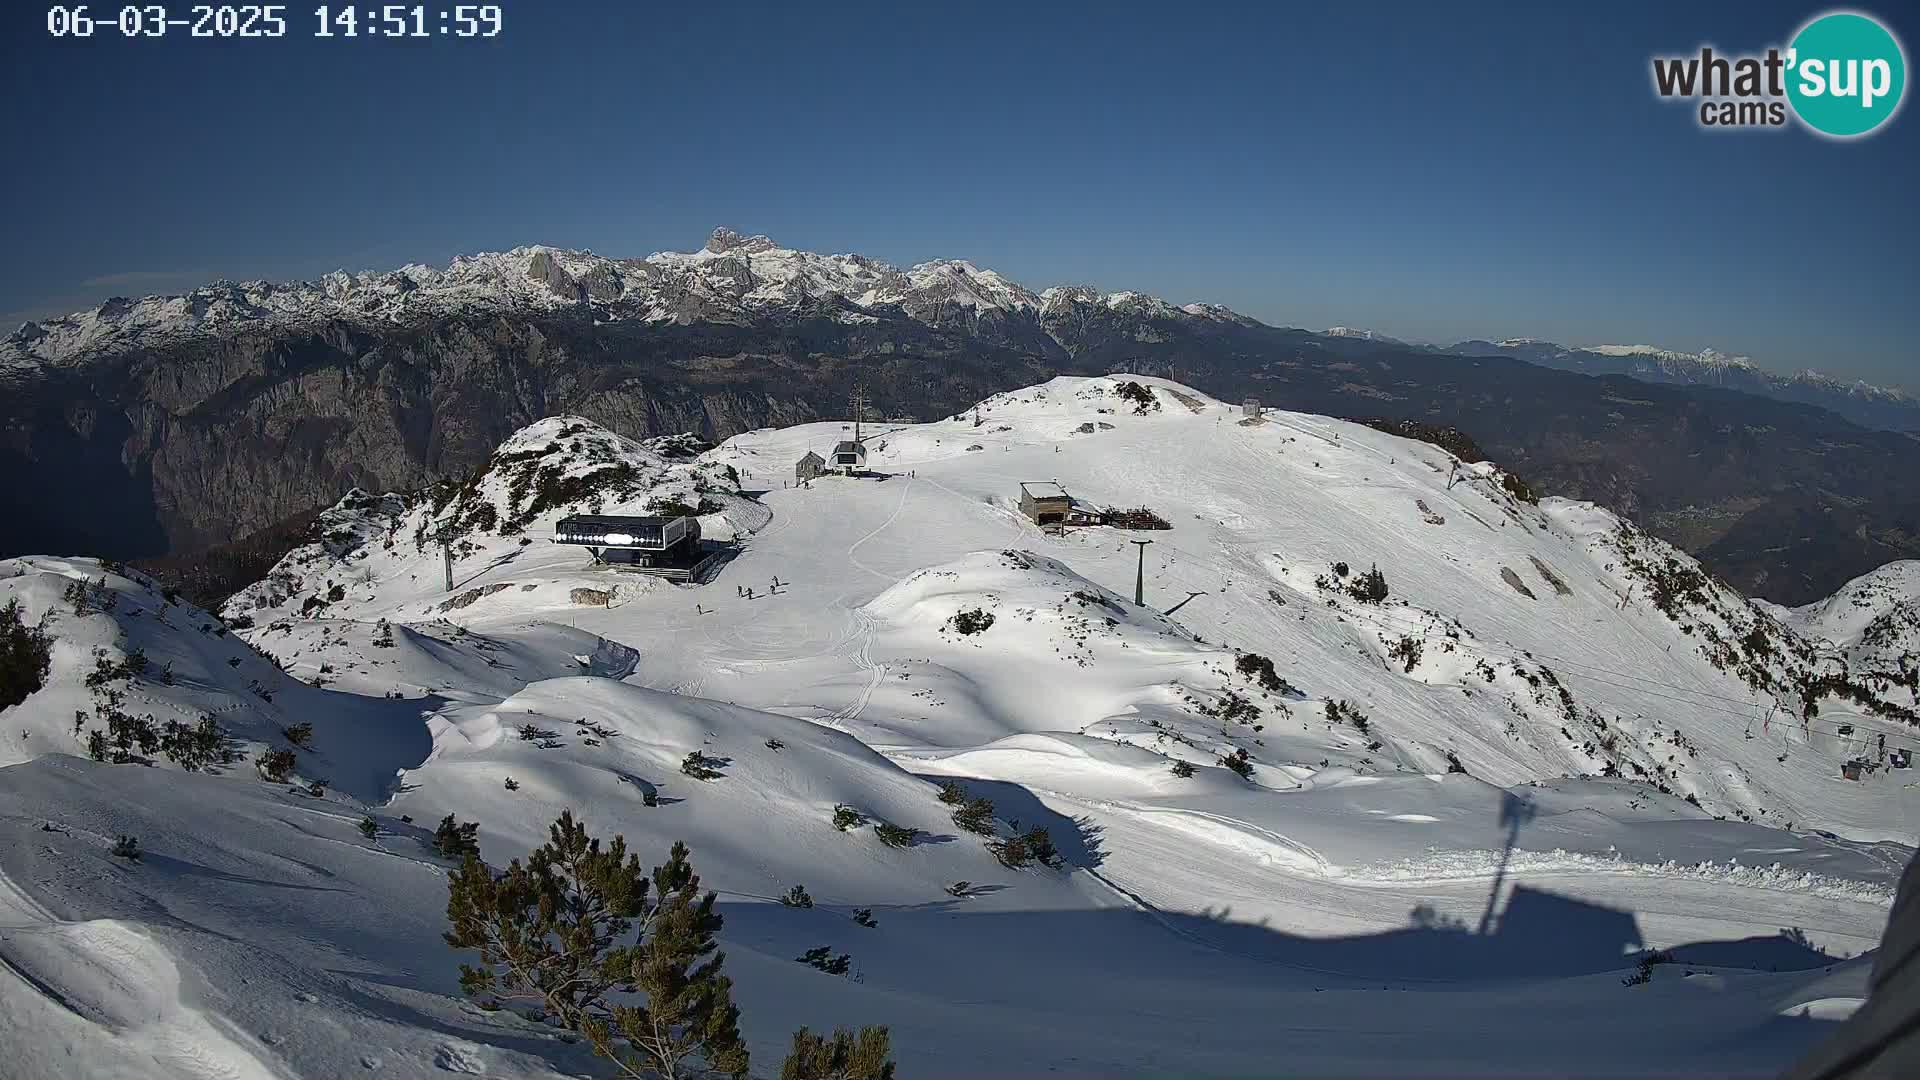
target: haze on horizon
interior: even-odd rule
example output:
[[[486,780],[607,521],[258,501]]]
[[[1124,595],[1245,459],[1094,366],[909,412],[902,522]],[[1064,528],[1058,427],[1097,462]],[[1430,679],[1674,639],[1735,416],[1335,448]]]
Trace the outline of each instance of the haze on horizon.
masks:
[[[0,129],[18,156],[9,260],[0,269],[0,309],[9,323],[82,309],[110,296],[179,292],[214,278],[309,278],[541,242],[623,256],[696,248],[715,224],[768,235],[789,248],[862,253],[898,264],[963,257],[1034,287],[1073,282],[1223,304],[1278,326],[1361,326],[1410,341],[1529,336],[1574,345],[1621,343],[1750,355],[1758,364],[1920,389],[1915,353],[1920,139],[1909,114],[1869,139],[1837,144],[1798,131],[1710,134],[1649,90],[1647,58],[1700,46],[1743,52],[1782,42],[1822,5],[1768,3],[1598,8],[1479,7],[1471,20],[1407,3],[1334,11],[1116,7],[1094,14],[974,5],[966,16],[872,5],[730,5],[659,20],[619,3],[506,4],[506,33],[491,42],[288,39],[246,42],[52,40],[36,25],[9,35],[2,79],[14,103]],[[1907,12],[1868,8],[1914,41]]]

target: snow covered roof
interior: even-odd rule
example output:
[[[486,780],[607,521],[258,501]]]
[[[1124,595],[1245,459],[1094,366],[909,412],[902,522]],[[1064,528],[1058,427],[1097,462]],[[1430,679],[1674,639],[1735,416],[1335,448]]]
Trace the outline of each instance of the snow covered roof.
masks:
[[[836,455],[851,453],[865,456],[866,449],[861,442],[850,440],[844,440],[836,444],[832,452]]]
[[[1068,493],[1058,482],[1021,482],[1021,488],[1028,494],[1037,499],[1071,499]]]
[[[799,461],[803,463],[810,461],[818,463],[823,461],[820,455],[816,452],[809,450]]]

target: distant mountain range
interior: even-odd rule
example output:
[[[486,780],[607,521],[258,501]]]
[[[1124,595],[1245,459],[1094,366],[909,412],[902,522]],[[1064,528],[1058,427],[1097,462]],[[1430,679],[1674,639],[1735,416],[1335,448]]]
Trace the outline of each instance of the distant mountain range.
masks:
[[[1456,427],[1545,491],[1603,502],[1687,548],[1744,590],[1784,603],[1808,602],[1886,561],[1920,554],[1920,440],[1855,425],[1870,405],[1885,427],[1901,427],[1910,399],[1831,384],[1831,401],[1792,398],[1822,392],[1817,381],[1771,383],[1748,365],[1714,364],[1720,383],[1661,352],[1572,350],[1536,342],[1465,343],[1441,351],[1349,328],[1320,333],[1269,326],[1223,307],[1070,286],[1034,291],[966,261],[939,260],[901,269],[857,254],[812,254],[720,228],[699,251],[626,259],[540,246],[458,258],[445,268],[418,266],[287,284],[217,282],[181,296],[113,300],[83,313],[25,324],[0,344],[0,465],[15,486],[17,510],[0,523],[0,552],[74,551],[124,557],[200,551],[329,504],[345,489],[403,490],[470,474],[511,431],[543,416],[575,412],[633,437],[691,431],[713,440],[744,430],[842,416],[857,384],[884,415],[948,416],[993,393],[1060,375],[1134,371],[1173,376],[1226,399],[1254,396],[1298,410]]]
[[[1335,325],[1321,332],[1328,337],[1366,341],[1464,356],[1509,356],[1556,369],[1594,375],[1619,374],[1650,382],[1724,388],[1825,408],[1864,427],[1920,433],[1920,399],[1900,389],[1838,379],[1810,369],[1784,375],[1760,369],[1750,358],[1709,349],[1695,353],[1644,345],[1595,345],[1576,348],[1534,338],[1474,339],[1447,345],[1407,341],[1369,329]]]
[[[1576,348],[1530,339],[1510,339],[1494,342],[1475,340],[1450,345],[1444,350],[1457,355],[1507,355],[1557,369],[1588,374],[1622,374],[1649,382],[1718,387],[1826,408],[1862,426],[1898,431],[1920,431],[1920,400],[1902,390],[1840,380],[1809,369],[1786,376],[1762,370],[1749,359],[1709,349],[1695,354],[1644,345],[1600,345]]]

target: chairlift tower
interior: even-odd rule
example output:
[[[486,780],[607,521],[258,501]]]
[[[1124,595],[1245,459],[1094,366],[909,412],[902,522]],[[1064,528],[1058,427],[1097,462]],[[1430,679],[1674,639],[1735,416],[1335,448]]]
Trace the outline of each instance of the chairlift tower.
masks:
[[[444,525],[432,532],[429,540],[440,545],[443,558],[444,585],[446,593],[451,593],[454,587],[453,570],[453,557],[451,549],[451,542]]]
[[[1139,559],[1137,568],[1135,602],[1137,606],[1144,606],[1144,551],[1146,545],[1153,543],[1152,539],[1136,539],[1129,541],[1136,546],[1139,553]]]
[[[864,384],[857,384],[850,395],[849,402],[854,424],[854,439],[856,443],[861,441],[861,423],[864,411],[869,403],[869,399]]]

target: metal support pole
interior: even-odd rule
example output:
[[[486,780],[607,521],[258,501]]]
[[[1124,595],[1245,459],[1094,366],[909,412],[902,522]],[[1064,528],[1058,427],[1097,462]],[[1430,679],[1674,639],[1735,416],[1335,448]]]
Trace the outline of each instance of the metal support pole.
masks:
[[[454,587],[453,570],[453,558],[450,545],[442,541],[443,560],[445,583],[445,591],[451,593]]]
[[[1144,540],[1131,540],[1130,542],[1136,545],[1139,553],[1139,561],[1137,570],[1135,600],[1136,605],[1144,606],[1144,554],[1145,546],[1152,543],[1151,539]]]

